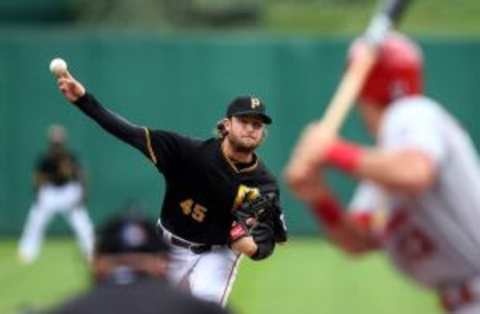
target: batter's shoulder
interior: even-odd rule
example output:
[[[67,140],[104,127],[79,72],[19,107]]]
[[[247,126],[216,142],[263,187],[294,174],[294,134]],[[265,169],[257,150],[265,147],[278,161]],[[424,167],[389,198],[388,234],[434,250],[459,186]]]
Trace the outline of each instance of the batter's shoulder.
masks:
[[[432,99],[424,96],[413,96],[409,97],[404,97],[394,102],[387,110],[385,116],[385,120],[406,120],[410,123],[414,121],[418,121],[424,119],[430,119],[436,117],[443,114],[444,110],[441,105]]]

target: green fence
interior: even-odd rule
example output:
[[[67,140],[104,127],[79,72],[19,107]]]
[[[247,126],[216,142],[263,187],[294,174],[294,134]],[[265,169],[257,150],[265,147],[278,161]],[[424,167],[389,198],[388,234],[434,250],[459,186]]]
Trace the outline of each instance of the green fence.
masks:
[[[76,151],[89,174],[89,209],[96,222],[118,209],[128,200],[138,201],[152,216],[158,212],[163,197],[164,185],[163,179],[142,155],[105,133],[63,99],[48,71],[49,60],[58,55],[66,59],[72,72],[105,104],[134,122],[152,127],[174,130],[197,137],[209,137],[217,120],[222,117],[227,103],[238,94],[256,94],[264,100],[274,120],[267,141],[259,152],[276,175],[280,176],[293,144],[303,125],[321,114],[336,86],[342,71],[348,39],[277,37],[251,37],[239,35],[169,36],[135,33],[128,34],[71,32],[37,33],[30,31],[3,32],[0,37],[0,234],[16,234],[20,231],[33,196],[31,184],[32,166],[37,156],[45,147],[45,129],[53,122],[63,123],[70,132],[70,146]],[[480,64],[477,57],[480,53],[480,42],[423,40],[426,58],[426,76],[428,93],[443,102],[464,124],[478,143],[480,138],[476,92],[480,76]],[[282,183],[282,196],[288,224],[293,233],[308,233],[316,229],[303,205],[296,201]],[[353,115],[344,131],[346,137],[361,140],[367,139],[357,116]],[[342,199],[347,200],[354,182],[340,177],[335,177]],[[53,230],[64,231],[65,225],[56,221]]]

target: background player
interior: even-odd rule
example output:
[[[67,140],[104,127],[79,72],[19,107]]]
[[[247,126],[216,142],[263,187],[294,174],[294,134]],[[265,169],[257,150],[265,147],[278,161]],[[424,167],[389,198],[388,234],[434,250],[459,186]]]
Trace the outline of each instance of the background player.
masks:
[[[423,96],[422,66],[423,62],[420,49],[410,40],[401,35],[391,34],[381,46],[379,58],[362,89],[359,99],[359,108],[369,130],[376,139],[376,147],[365,147],[336,138],[331,138],[321,124],[314,124],[306,130],[293,155],[285,173],[290,185],[299,197],[311,205],[314,213],[324,224],[329,235],[338,246],[350,253],[360,253],[382,246],[399,270],[409,275],[421,283],[438,291],[446,311],[459,314],[480,313],[480,234],[477,226],[480,216],[480,170],[477,154],[469,137],[454,119],[432,99]],[[351,214],[344,214],[329,189],[320,171],[327,167],[333,167],[362,180],[349,207]],[[374,211],[379,209],[387,209],[387,223],[379,233],[375,229]],[[365,43],[358,39],[350,49],[349,60],[355,59]]]
[[[135,313],[139,314],[160,313],[193,313],[204,314],[227,313],[227,311],[215,304],[198,300],[189,295],[172,288],[165,279],[169,261],[168,256],[169,247],[158,235],[155,229],[155,225],[141,216],[124,216],[112,217],[99,229],[92,267],[93,286],[90,290],[73,298],[49,313],[75,314],[86,313]]]
[[[49,147],[47,152],[40,157],[35,168],[34,177],[34,186],[36,193],[35,199],[30,209],[18,248],[18,254],[21,261],[25,263],[31,263],[37,258],[48,223],[57,214],[62,214],[74,231],[77,237],[79,246],[88,260],[92,254],[94,237],[92,225],[85,206],[85,179],[79,164],[75,157],[65,146],[67,135],[63,126],[57,125],[51,125],[48,130]]]
[[[255,260],[261,260],[271,255],[277,242],[286,242],[286,232],[279,203],[279,191],[275,180],[254,152],[263,140],[265,133],[265,125],[271,122],[261,101],[254,97],[239,97],[229,105],[225,118],[219,125],[221,136],[203,141],[190,138],[171,132],[136,126],[106,109],[78,82],[66,71],[58,80],[59,88],[68,100],[110,133],[138,149],[151,160],[166,179],[166,190],[159,225],[163,237],[173,245],[170,275],[175,283],[190,290],[194,295],[218,303],[225,304],[238,267],[241,252]],[[261,215],[251,215],[247,213],[262,204]]]

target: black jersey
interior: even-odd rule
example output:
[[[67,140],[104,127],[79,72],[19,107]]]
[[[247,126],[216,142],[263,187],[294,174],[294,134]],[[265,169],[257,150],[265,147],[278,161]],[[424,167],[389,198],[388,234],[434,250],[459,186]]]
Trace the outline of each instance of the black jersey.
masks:
[[[138,149],[151,160],[166,179],[166,191],[161,213],[161,221],[164,227],[174,234],[189,241],[205,244],[228,244],[229,232],[233,221],[232,210],[241,203],[249,191],[257,193],[275,193],[277,197],[275,213],[272,217],[272,223],[276,242],[286,242],[286,228],[284,222],[279,200],[279,190],[275,179],[268,171],[262,162],[255,156],[255,162],[252,166],[239,170],[222,152],[220,139],[201,140],[189,138],[175,133],[141,127],[132,124],[123,118],[104,108],[91,94],[86,94],[75,103],[85,113],[100,124],[105,130]]]
[[[80,167],[74,155],[66,150],[62,150],[61,152],[54,152],[50,151],[40,157],[36,165],[35,170],[45,176],[47,182],[57,186],[60,186],[72,181],[76,181],[79,180],[79,175]]]
[[[150,137],[151,147],[150,157],[157,167],[165,176],[167,186],[161,214],[162,225],[172,233],[190,241],[209,244],[226,244],[233,219],[231,212],[239,205],[249,190],[255,190],[259,193],[274,193],[278,195],[278,189],[275,179],[268,171],[262,162],[255,157],[255,162],[249,167],[239,170],[232,161],[225,156],[221,148],[221,140],[213,138],[204,141],[192,139],[170,132],[156,130],[148,133]],[[277,208],[277,215],[281,214],[280,208]]]

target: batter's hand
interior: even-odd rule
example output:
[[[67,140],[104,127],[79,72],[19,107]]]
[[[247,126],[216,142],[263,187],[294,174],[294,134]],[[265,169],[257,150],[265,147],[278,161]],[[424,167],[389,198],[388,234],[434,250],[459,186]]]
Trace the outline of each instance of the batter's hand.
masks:
[[[86,93],[85,87],[79,82],[67,71],[57,78],[57,82],[59,89],[63,94],[68,101],[72,103],[76,102],[76,101]]]
[[[324,166],[326,150],[336,139],[335,133],[321,122],[316,122],[308,126],[304,131],[298,143],[295,148],[288,164],[284,172],[286,180],[290,187],[297,196],[304,201],[310,203],[317,198],[324,188],[323,181],[320,176],[320,169]]]
[[[327,233],[330,240],[337,246],[347,253],[353,255],[363,254],[369,251],[375,250],[381,248],[381,242],[379,238],[373,234],[373,233],[370,229],[360,225],[351,217],[347,217],[343,220],[342,224],[333,228],[327,228]]]

